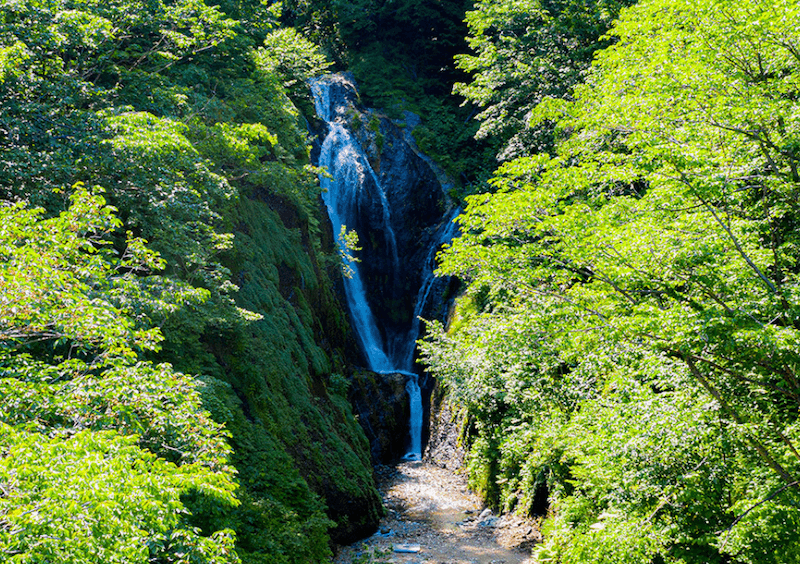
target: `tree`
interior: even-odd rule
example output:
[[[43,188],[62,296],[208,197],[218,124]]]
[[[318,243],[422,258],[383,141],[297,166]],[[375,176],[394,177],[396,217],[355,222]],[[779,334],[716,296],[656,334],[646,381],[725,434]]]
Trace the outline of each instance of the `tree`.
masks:
[[[652,0],[625,11],[610,33],[618,41],[599,53],[585,84],[576,88],[574,103],[554,98],[537,105],[532,121],[555,120],[563,140],[556,155],[519,158],[501,167],[493,181],[497,194],[471,197],[461,225],[465,234],[446,251],[440,270],[472,280],[454,331],[435,331],[425,350],[432,370],[474,406],[477,434],[473,473],[491,486],[495,501],[511,506],[529,498],[544,474],[556,515],[546,526],[550,536],[537,558],[562,562],[640,562],[660,558],[668,562],[763,562],[793,562],[799,548],[791,532],[798,519],[798,357],[796,228],[800,123],[796,122],[799,67],[798,7],[786,2],[666,2]]]
[[[547,97],[568,98],[574,86],[580,83],[592,60],[594,52],[610,43],[605,34],[622,7],[633,4],[630,0],[566,0],[544,1],[516,0],[480,0],[466,16],[469,32],[468,43],[474,54],[456,55],[457,68],[472,74],[471,81],[456,83],[454,91],[482,109],[477,116],[481,123],[477,138],[496,138],[500,146],[499,159],[506,160],[536,152],[553,151],[552,128],[541,123],[531,126],[529,122],[532,109]]]
[[[112,451],[143,468],[160,465],[150,453],[168,462],[154,480],[178,464],[176,486],[159,498],[179,515],[178,526],[205,538],[215,531],[236,530],[236,552],[243,561],[279,563],[327,561],[331,523],[321,494],[362,500],[335,517],[345,532],[376,520],[381,507],[363,451],[362,435],[343,398],[330,399],[324,383],[332,370],[343,371],[346,324],[324,270],[325,239],[320,236],[317,171],[310,167],[307,125],[291,98],[304,76],[325,65],[316,48],[296,34],[277,30],[281,3],[223,1],[219,7],[203,1],[32,1],[0,4],[0,201],[44,208],[38,217],[52,220],[67,210],[75,182],[98,183],[122,225],[107,236],[109,261],[141,239],[159,255],[158,273],[122,267],[124,289],[92,278],[89,301],[66,296],[57,316],[67,324],[73,303],[77,308],[69,330],[136,336],[121,359],[108,366],[94,360],[95,346],[35,337],[24,346],[34,373],[65,360],[86,362],[48,385],[41,409],[54,421],[74,419],[99,431],[130,423],[141,455],[103,435],[92,444],[99,456]],[[194,420],[174,405],[200,412],[200,404],[232,433],[227,438],[239,481],[238,506],[218,502],[188,485],[188,467],[179,460],[186,448],[179,436],[204,435],[196,426],[171,419]],[[62,447],[19,434],[13,440],[48,453]],[[70,442],[62,451],[71,461],[79,459],[80,444]],[[41,414],[35,402],[12,423]],[[183,548],[156,548],[166,561]],[[120,473],[114,468],[87,465],[87,472]],[[132,397],[129,404],[113,400],[119,388]],[[54,478],[61,489],[76,490],[78,485]],[[147,488],[149,476],[137,475],[137,489]],[[91,408],[67,401],[84,395]],[[213,545],[230,546],[232,537],[227,534]],[[327,456],[331,463],[307,462],[316,455]],[[56,274],[41,283],[59,288]],[[159,544],[161,529],[147,530]],[[10,375],[22,370],[16,360]]]
[[[163,267],[163,261],[140,240],[129,237],[125,251],[119,256],[111,246],[112,234],[122,225],[101,196],[79,187],[70,198],[71,206],[57,217],[43,218],[43,211],[20,204],[0,206],[0,420],[0,550],[8,562],[68,561],[73,562],[238,562],[231,530],[202,531],[194,526],[184,498],[192,493],[208,508],[226,510],[236,505],[234,474],[226,459],[230,452],[223,431],[201,406],[198,382],[165,364],[157,365],[140,360],[142,352],[157,349],[162,334],[150,324],[146,311],[174,307],[179,300],[205,300],[207,293],[168,282],[148,272]]]

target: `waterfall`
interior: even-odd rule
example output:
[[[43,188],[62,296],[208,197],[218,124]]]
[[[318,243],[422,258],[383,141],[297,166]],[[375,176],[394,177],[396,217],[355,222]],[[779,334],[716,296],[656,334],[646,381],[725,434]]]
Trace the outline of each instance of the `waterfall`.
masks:
[[[329,131],[322,144],[319,160],[320,166],[325,167],[331,176],[320,176],[323,197],[335,234],[339,234],[343,226],[353,226],[349,222],[360,210],[364,187],[367,173],[375,185],[381,202],[385,229],[392,248],[393,262],[400,266],[396,248],[396,239],[391,225],[390,212],[385,193],[381,188],[364,152],[349,132],[339,120],[329,86],[325,82],[318,80],[311,83],[317,114],[328,123]],[[371,370],[378,372],[392,372],[393,368],[382,342],[382,338],[367,300],[358,263],[348,260],[350,276],[345,279],[345,293],[354,328],[367,358]],[[347,254],[343,241],[338,241],[341,248]]]
[[[416,342],[419,337],[421,316],[433,288],[436,277],[434,273],[436,265],[436,254],[443,244],[450,242],[457,232],[457,225],[454,220],[461,210],[456,208],[449,217],[439,235],[429,249],[423,271],[422,283],[417,294],[413,318],[407,340],[407,347],[404,359],[404,363],[409,366],[413,366],[413,358]],[[423,408],[418,377],[415,373],[407,382],[406,386],[410,399],[410,425],[411,447],[405,458],[418,460],[421,456],[421,439],[423,415]]]
[[[340,232],[343,226],[347,226],[346,220],[358,211],[358,193],[364,182],[364,170],[370,166],[364,156],[357,150],[358,146],[342,124],[330,122],[330,130],[323,143],[320,154],[320,165],[327,169],[331,177],[322,176],[323,199],[336,235]],[[354,327],[371,369],[377,372],[392,371],[392,365],[385,351],[380,334],[370,307],[367,301],[358,263],[349,260],[350,276],[345,279],[345,292]],[[390,224],[387,220],[387,228],[394,239]],[[344,242],[340,240],[338,244],[343,248]]]
[[[369,216],[370,233],[378,232],[380,245],[370,241],[382,258],[384,285],[390,286],[413,266],[401,261],[391,204],[380,177],[371,166],[368,156],[347,126],[348,116],[348,87],[352,93],[354,88],[339,76],[313,79],[310,83],[317,114],[327,125],[327,133],[322,141],[318,164],[326,169],[329,175],[320,175],[323,197],[335,234],[340,234],[343,225],[350,229],[368,225],[365,216]],[[401,373],[407,376],[406,387],[410,400],[410,446],[405,459],[421,459],[423,410],[419,378],[413,371],[413,355],[420,328],[419,318],[430,295],[434,280],[435,255],[441,244],[452,238],[455,227],[451,215],[433,236],[420,272],[420,279],[413,314],[406,329],[392,332],[379,324],[369,302],[360,262],[348,261],[350,276],[344,280],[346,299],[354,328],[371,370],[380,373]],[[372,283],[370,290],[377,293],[386,289]]]
[[[410,443],[409,449],[407,453],[403,458],[409,460],[420,460],[422,451],[422,438],[423,411],[421,392],[417,375],[412,373],[409,377],[406,383],[406,389],[409,395],[410,401],[410,415],[409,419]]]
[[[437,278],[434,273],[436,266],[436,254],[445,243],[449,243],[455,235],[458,228],[455,218],[460,214],[461,208],[456,208],[447,219],[439,235],[434,241],[429,250],[424,264],[422,280],[416,299],[413,317],[406,341],[406,348],[404,352],[404,363],[409,367],[413,366],[413,358],[416,342],[419,336],[420,328],[420,318],[427,303]]]

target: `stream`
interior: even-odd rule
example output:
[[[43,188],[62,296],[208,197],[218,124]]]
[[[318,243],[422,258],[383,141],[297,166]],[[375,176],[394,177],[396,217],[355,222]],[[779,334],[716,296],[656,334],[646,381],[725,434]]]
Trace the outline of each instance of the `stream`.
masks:
[[[534,521],[508,515],[498,518],[483,508],[479,498],[470,492],[463,477],[424,461],[405,461],[393,467],[379,466],[376,470],[379,486],[387,512],[377,533],[362,542],[339,548],[334,564],[531,564],[530,549],[539,538],[538,526]]]

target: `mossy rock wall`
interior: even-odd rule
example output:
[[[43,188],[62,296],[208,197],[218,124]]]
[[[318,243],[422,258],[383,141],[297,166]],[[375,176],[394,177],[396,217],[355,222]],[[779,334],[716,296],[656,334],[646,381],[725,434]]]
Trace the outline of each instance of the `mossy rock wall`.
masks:
[[[374,532],[384,509],[374,483],[369,444],[347,400],[346,375],[359,360],[356,342],[334,288],[339,266],[333,258],[333,239],[320,205],[310,216],[309,207],[264,189],[242,196],[227,218],[235,235],[234,249],[225,259],[233,281],[240,288],[235,297],[238,306],[261,315],[263,319],[234,327],[224,325],[203,331],[197,349],[180,356],[193,364],[183,368],[206,375],[206,408],[229,429],[240,486],[241,505],[233,516],[219,517],[237,532],[239,552],[246,564],[327,562],[331,555],[329,542],[348,543]]]
[[[239,342],[239,350],[222,352],[221,357],[229,367],[230,383],[249,413],[249,420],[273,437],[294,462],[296,468],[310,489],[325,500],[328,514],[337,524],[331,532],[334,540],[343,542],[363,536],[375,529],[382,510],[380,499],[374,487],[368,444],[345,398],[329,390],[331,375],[342,370],[344,366],[334,366],[334,359],[343,355],[349,330],[346,317],[333,294],[330,281],[311,244],[308,223],[299,210],[273,196],[261,195],[243,199],[236,211],[236,250],[234,278],[240,286],[238,300],[243,307],[263,315],[263,319],[247,327]],[[253,452],[253,463],[269,468],[272,461]]]

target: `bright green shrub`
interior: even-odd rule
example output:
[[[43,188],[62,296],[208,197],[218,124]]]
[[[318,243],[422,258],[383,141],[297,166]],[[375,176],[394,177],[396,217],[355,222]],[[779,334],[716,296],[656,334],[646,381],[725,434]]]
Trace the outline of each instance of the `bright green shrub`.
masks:
[[[43,210],[8,205],[0,207],[0,352],[0,513],[5,524],[0,530],[0,547],[11,562],[144,562],[168,558],[181,562],[238,562],[231,531],[221,528],[203,534],[193,526],[182,496],[194,493],[209,506],[229,510],[236,506],[234,472],[227,460],[230,450],[223,431],[202,408],[194,380],[165,365],[158,366],[139,360],[142,351],[157,349],[162,334],[137,313],[139,303],[157,299],[158,282],[134,274],[162,266],[162,260],[139,240],[129,239],[127,251],[119,258],[110,246],[111,236],[121,224],[103,198],[79,189],[71,198],[71,208],[54,218],[42,219]],[[203,299],[203,295],[186,288],[183,298]],[[176,302],[157,307],[175,307]]]

